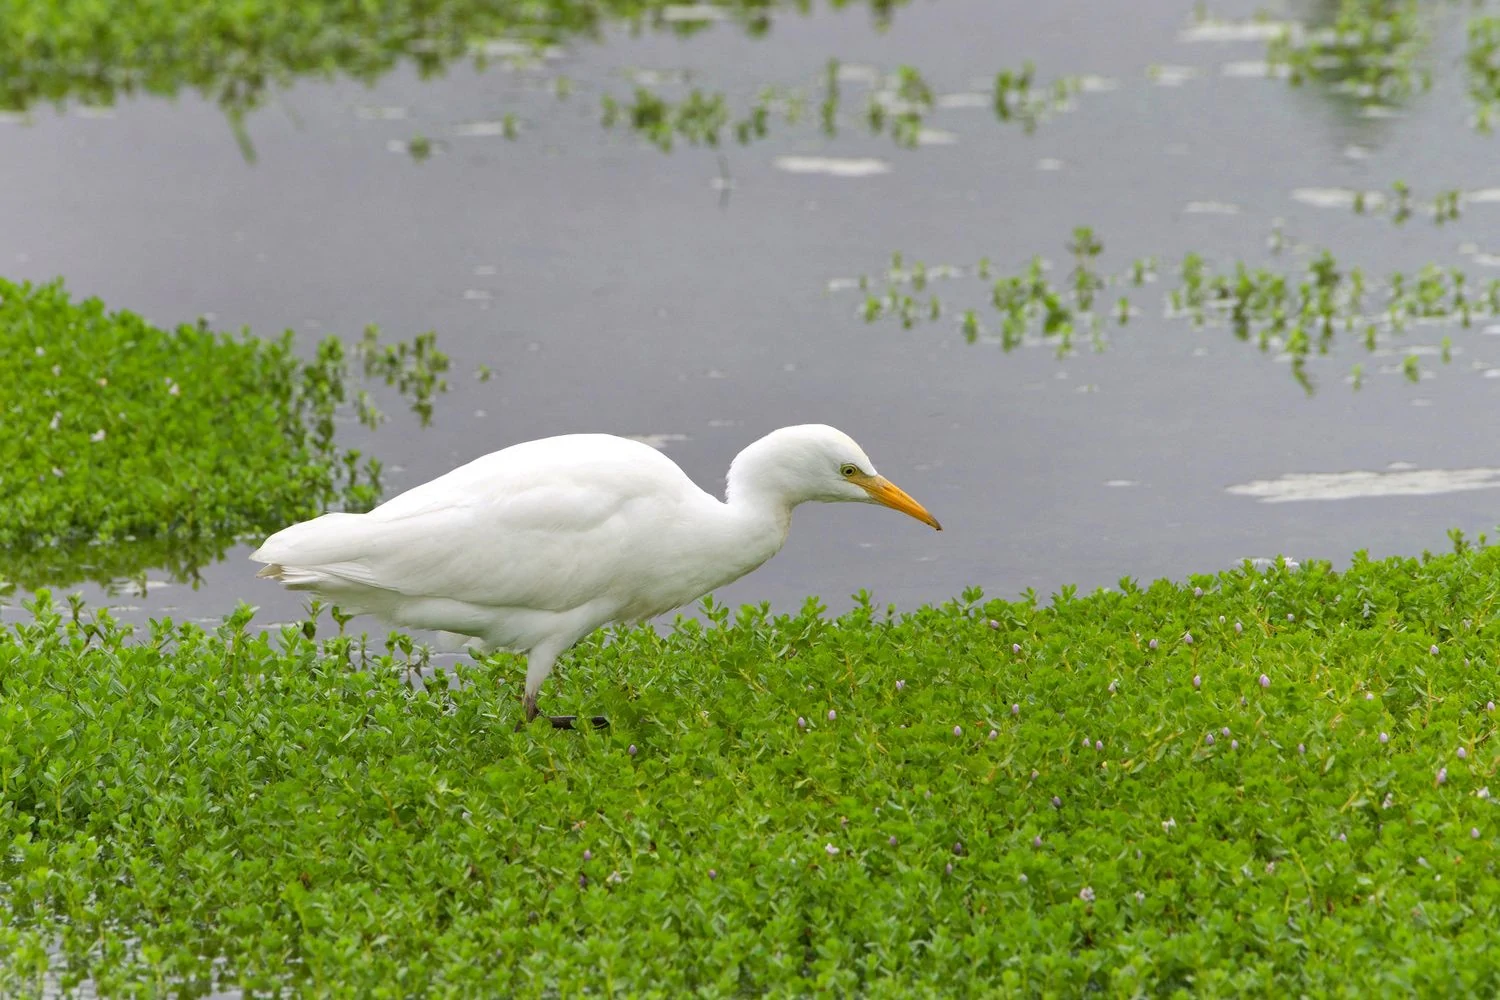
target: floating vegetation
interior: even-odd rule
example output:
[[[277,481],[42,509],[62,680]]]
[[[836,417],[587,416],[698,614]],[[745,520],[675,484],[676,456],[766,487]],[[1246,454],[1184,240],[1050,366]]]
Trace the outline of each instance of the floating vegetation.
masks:
[[[1372,561],[1360,552],[1342,573],[1322,562],[1252,564],[1187,580],[1000,602],[978,593],[899,617],[868,602],[832,621],[813,600],[796,616],[713,605],[666,636],[647,626],[585,640],[571,657],[568,711],[607,712],[615,727],[597,734],[511,732],[520,669],[510,656],[458,664],[456,684],[413,681],[427,663],[408,635],[369,640],[311,618],[261,634],[244,606],[210,629],[163,619],[136,633],[98,609],[40,594],[0,638],[0,994],[45,997],[91,980],[99,995],[346,994],[355,996],[714,995],[789,996],[1173,995],[1463,995],[1500,992],[1500,958],[1481,916],[1500,906],[1493,776],[1499,550],[1454,534],[1453,554]],[[1379,958],[1349,961],[1351,941]]]
[[[1340,0],[1332,23],[1321,27],[1286,26],[1268,43],[1267,60],[1272,67],[1283,68],[1291,83],[1317,82],[1363,103],[1397,103],[1431,87],[1431,73],[1420,61],[1429,37],[1417,0]]]
[[[549,0],[500,4],[476,0],[393,0],[384,4],[334,3],[285,5],[263,0],[247,0],[231,5],[180,0],[129,0],[101,5],[90,0],[57,0],[41,4],[18,0],[0,0],[0,112],[24,112],[41,103],[105,106],[137,93],[168,97],[193,90],[222,108],[246,160],[256,157],[245,119],[274,89],[289,87],[297,78],[344,76],[370,84],[401,62],[410,62],[424,79],[438,75],[464,59],[481,68],[496,60],[523,64],[557,52],[556,46],[573,38],[597,39],[612,24],[690,35],[721,19],[735,22],[753,37],[764,34],[776,14],[811,10],[810,0],[707,0],[693,8],[668,0]],[[867,6],[879,25],[887,24],[902,0],[829,0],[830,7]],[[682,16],[692,9],[713,13],[710,17]],[[415,159],[425,158],[415,142],[410,149]],[[568,85],[558,83],[558,97],[566,96]]]
[[[1178,284],[1165,293],[1164,318],[1186,319],[1196,327],[1219,327],[1287,361],[1294,378],[1310,393],[1315,388],[1306,363],[1311,356],[1328,354],[1337,333],[1358,339],[1368,351],[1384,357],[1397,351],[1390,339],[1416,325],[1448,324],[1468,328],[1475,319],[1500,316],[1500,277],[1476,288],[1460,269],[1428,265],[1411,276],[1397,271],[1373,288],[1359,267],[1344,268],[1326,251],[1311,261],[1302,274],[1291,274],[1239,263],[1215,272],[1201,254],[1186,254],[1177,270]],[[909,265],[898,252],[880,283],[866,276],[840,285],[859,287],[865,294],[858,313],[868,322],[892,318],[907,328],[940,315],[929,284],[940,279],[975,278],[989,284],[989,301],[996,318],[987,320],[975,309],[957,313],[959,329],[967,342],[994,342],[1007,351],[1026,344],[1052,344],[1060,358],[1074,351],[1080,335],[1102,350],[1108,325],[1127,326],[1136,312],[1127,291],[1156,280],[1156,259],[1140,258],[1123,274],[1103,275],[1096,264],[1104,246],[1090,228],[1078,228],[1067,245],[1074,264],[1062,286],[1050,281],[1051,262],[1035,256],[1020,274],[996,276],[987,258],[974,266],[930,268],[918,261]],[[1415,382],[1421,378],[1419,351],[1411,348],[1392,370]],[[1444,364],[1452,360],[1452,343],[1446,336],[1433,352]],[[1123,291],[1110,306],[1103,297],[1111,288]],[[1363,379],[1360,368],[1352,380],[1357,388]]]
[[[1385,216],[1399,226],[1413,215],[1413,191],[1404,181],[1397,180],[1393,183],[1389,192],[1343,188],[1300,188],[1293,191],[1292,196],[1295,201],[1321,208],[1344,208],[1360,215]],[[1425,206],[1426,214],[1438,225],[1457,221],[1460,217],[1462,204],[1468,200],[1484,201],[1490,198],[1488,190],[1466,193],[1458,189],[1444,189],[1436,192]]]
[[[1063,77],[1044,87],[1035,87],[1034,66],[1028,60],[1019,71],[1003,70],[997,74],[993,93],[995,114],[1002,121],[1018,121],[1028,133],[1034,130],[1037,124],[1053,112],[1066,107],[1081,88],[1081,80],[1076,77]]]
[[[311,360],[298,360],[290,331],[275,341],[212,332],[202,323],[164,330],[129,312],[108,312],[96,298],[74,303],[59,282],[36,286],[0,280],[0,376],[7,388],[0,433],[0,579],[27,586],[81,579],[107,580],[162,566],[182,580],[242,534],[264,532],[333,507],[368,508],[380,495],[380,463],[335,442],[335,413],[346,404],[369,427],[379,422],[382,413],[355,380],[356,372],[383,381],[407,397],[423,424],[430,420],[433,396],[446,390],[447,360],[427,333],[406,344],[383,344],[372,327],[351,350],[333,336],[320,342]]]
[[[676,100],[664,96],[647,86],[638,84],[631,98],[622,99],[608,93],[602,97],[602,124],[607,128],[628,127],[664,151],[671,151],[679,140],[694,146],[718,147],[731,135],[742,146],[767,137],[777,118],[790,128],[809,121],[808,107],[816,105],[818,129],[829,138],[858,119],[872,135],[888,134],[902,148],[951,143],[953,136],[923,127],[939,101],[931,84],[915,66],[900,66],[888,76],[872,74],[862,110],[857,115],[845,110],[845,81],[839,60],[829,60],[817,89],[764,87],[742,113],[731,112],[730,99],[721,92],[706,92],[696,86]],[[1083,86],[1079,77],[1062,78],[1045,87],[1035,87],[1029,63],[1021,72],[1003,71],[998,74],[990,102],[999,121],[1020,123],[1028,133],[1053,112],[1067,107]]]
[[[1492,131],[1496,115],[1500,112],[1500,16],[1475,16],[1468,22],[1465,60],[1468,92],[1475,105],[1475,128],[1487,134]]]

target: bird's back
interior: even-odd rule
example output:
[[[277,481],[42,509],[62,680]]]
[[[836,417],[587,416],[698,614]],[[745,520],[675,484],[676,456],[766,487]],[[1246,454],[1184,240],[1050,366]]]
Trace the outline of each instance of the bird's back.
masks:
[[[251,558],[271,564],[269,576],[355,604],[362,590],[373,590],[406,597],[440,597],[482,607],[512,607],[559,613],[628,590],[632,575],[653,563],[653,544],[715,500],[698,488],[670,459],[643,443],[610,435],[580,434],[530,441],[491,453],[401,494],[366,514],[331,514],[289,527],[269,538]],[[368,605],[376,610],[391,603],[388,597],[372,595]]]

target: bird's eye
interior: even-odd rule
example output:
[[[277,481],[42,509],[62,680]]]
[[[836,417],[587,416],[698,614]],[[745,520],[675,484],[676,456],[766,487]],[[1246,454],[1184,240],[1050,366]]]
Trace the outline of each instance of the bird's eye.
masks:
[[[853,464],[844,464],[840,469],[840,475],[847,477],[851,477],[857,475],[859,471],[858,467]]]

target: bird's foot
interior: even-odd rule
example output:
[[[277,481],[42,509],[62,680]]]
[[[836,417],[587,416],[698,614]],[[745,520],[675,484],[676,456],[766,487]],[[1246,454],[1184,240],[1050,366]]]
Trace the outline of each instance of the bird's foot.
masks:
[[[523,703],[525,715],[524,719],[517,722],[515,729],[520,731],[532,722],[539,714],[535,695],[524,696]],[[570,715],[564,716],[547,716],[554,729],[575,729],[578,717]],[[609,724],[608,719],[602,716],[591,716],[588,721],[597,729],[607,728]]]
[[[549,716],[549,720],[555,729],[566,729],[571,730],[577,728],[576,723],[579,717],[570,715],[563,716]],[[587,719],[596,729],[603,729],[609,726],[608,718],[601,716],[592,716]]]

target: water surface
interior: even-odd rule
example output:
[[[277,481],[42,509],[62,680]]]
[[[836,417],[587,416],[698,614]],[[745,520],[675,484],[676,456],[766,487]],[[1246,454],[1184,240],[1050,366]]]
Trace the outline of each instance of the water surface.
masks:
[[[790,608],[816,593],[837,609],[859,588],[904,608],[952,597],[971,584],[1003,596],[1215,570],[1246,557],[1342,558],[1447,547],[1447,529],[1492,530],[1500,509],[1490,489],[1353,491],[1321,502],[1263,503],[1242,484],[1386,469],[1489,470],[1497,464],[1498,338],[1480,330],[1412,330],[1410,344],[1454,336],[1456,359],[1416,386],[1352,348],[1312,366],[1321,390],[1308,399],[1279,364],[1225,334],[1162,318],[1158,287],[1132,297],[1144,309],[1104,352],[1057,360],[1049,350],[967,346],[952,322],[866,325],[854,295],[829,291],[830,279],[880,271],[894,249],[930,265],[990,259],[1012,270],[1038,252],[1060,260],[1071,228],[1088,224],[1104,240],[1106,270],[1143,255],[1274,262],[1266,243],[1277,218],[1290,238],[1378,274],[1438,261],[1487,279],[1500,259],[1500,205],[1477,201],[1445,227],[1418,215],[1401,228],[1296,191],[1388,188],[1401,178],[1419,192],[1500,188],[1499,140],[1471,133],[1460,77],[1440,71],[1435,88],[1387,117],[1363,117],[1349,101],[1252,72],[1265,49],[1253,30],[1192,31],[1192,4],[1142,0],[1126,18],[1099,18],[1094,4],[931,0],[904,7],[882,35],[862,10],[778,19],[762,41],[720,24],[690,40],[622,33],[564,48],[538,70],[458,69],[430,82],[401,67],[369,87],[346,81],[296,83],[244,122],[257,158],[246,161],[220,109],[197,97],[127,99],[109,111],[39,109],[30,124],[0,123],[0,268],[16,278],[66,277],[72,289],[169,324],[207,314],[217,326],[354,335],[370,321],[399,336],[435,328],[458,373],[430,431],[398,417],[371,436],[351,423],[348,437],[385,459],[392,493],[509,442],[579,430],[651,436],[704,487],[718,492],[729,459],[753,438],[783,423],[824,420],[853,434],[884,472],[943,520],[942,534],[876,507],[799,509],[784,553],[718,597]],[[627,97],[642,69],[726,92],[745,107],[762,85],[814,88],[830,56],[856,67],[918,66],[945,100],[925,124],[952,140],[908,150],[849,126],[828,139],[811,123],[723,153],[683,147],[669,155],[598,121],[602,93]],[[166,585],[124,602],[130,615],[217,618],[242,599],[261,606],[264,621],[296,617],[304,600],[256,579],[243,546],[193,588]],[[985,92],[996,71],[1033,60],[1041,81],[1072,74],[1096,81],[1030,136],[961,95]],[[785,169],[789,160],[877,163],[881,169]],[[401,150],[418,134],[436,145],[421,164]],[[1340,381],[1357,360],[1371,372],[1359,393]],[[1216,17],[1249,17],[1250,4],[1223,4]],[[514,142],[493,126],[509,113],[520,128]],[[488,383],[465,377],[481,363],[497,370]],[[552,90],[558,73],[573,82],[566,101]]]

